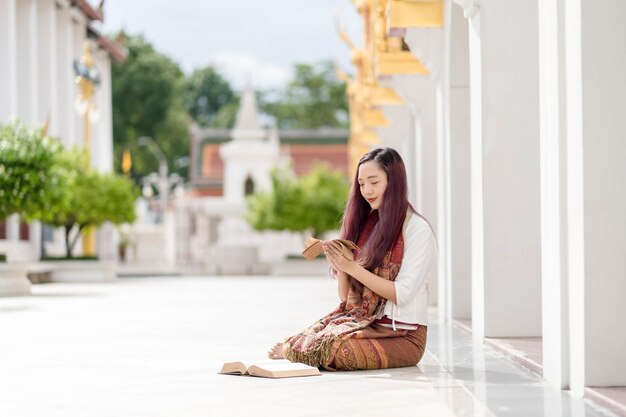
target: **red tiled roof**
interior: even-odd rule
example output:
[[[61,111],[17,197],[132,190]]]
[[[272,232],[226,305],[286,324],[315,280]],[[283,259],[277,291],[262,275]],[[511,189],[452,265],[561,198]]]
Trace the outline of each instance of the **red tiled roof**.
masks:
[[[90,26],[89,25],[88,30],[97,40],[98,45],[102,48],[114,59],[118,62],[124,62],[127,57],[127,53],[125,49],[105,36],[101,35],[97,30]]]
[[[71,0],[71,3],[75,5],[81,9],[90,20],[94,20],[103,21],[103,16],[101,8],[94,9],[87,0]]]

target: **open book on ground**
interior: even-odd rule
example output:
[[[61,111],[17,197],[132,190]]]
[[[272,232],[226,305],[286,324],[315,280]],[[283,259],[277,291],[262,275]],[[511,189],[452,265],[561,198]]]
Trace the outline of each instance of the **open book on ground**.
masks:
[[[245,363],[240,361],[234,362],[226,362],[223,366],[219,374],[244,375],[271,378],[281,378],[322,375],[318,368],[299,363],[293,363],[286,360],[272,360],[268,361],[262,361]]]

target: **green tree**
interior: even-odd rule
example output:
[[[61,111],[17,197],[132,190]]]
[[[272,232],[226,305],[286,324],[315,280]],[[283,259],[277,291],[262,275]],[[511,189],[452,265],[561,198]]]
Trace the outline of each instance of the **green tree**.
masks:
[[[63,198],[62,191],[66,185],[65,177],[58,168],[57,161],[62,151],[62,146],[59,141],[43,134],[40,129],[33,129],[17,122],[0,127],[0,221],[13,213],[18,214],[26,220],[39,219],[55,202]]]
[[[348,184],[342,174],[331,170],[329,166],[320,164],[308,173],[296,180],[287,170],[274,169],[271,174],[272,191],[263,193],[256,193],[248,198],[248,205],[247,220],[255,230],[280,230],[303,231],[310,230],[314,236],[319,237],[325,232],[338,229],[348,192]]]
[[[230,85],[216,70],[213,66],[208,66],[193,71],[191,75],[186,79],[184,86],[184,101],[186,109],[191,116],[199,125],[207,127],[212,126],[216,127],[213,123],[221,109],[229,105],[237,104],[237,98]]]
[[[267,98],[268,94],[261,104],[261,109],[268,114],[275,117],[278,128],[309,128],[332,127],[346,127],[348,123],[348,106],[345,89],[345,84],[336,77],[332,62],[324,61],[317,64],[295,64],[294,77],[289,83],[284,90],[276,92],[270,92],[274,99]]]
[[[158,169],[158,162],[148,149],[136,146],[136,140],[142,136],[149,136],[155,139],[165,154],[171,171],[177,171],[186,178],[188,171],[177,162],[189,155],[188,118],[182,98],[183,92],[184,76],[178,64],[168,57],[158,52],[141,36],[125,37],[125,46],[129,52],[126,62],[112,64],[112,90],[113,112],[114,150],[116,156],[116,170],[120,172],[121,154],[126,149],[131,149],[133,157],[133,171],[136,176],[143,176]]]
[[[328,164],[317,164],[311,171],[300,178],[299,182],[303,198],[301,223],[310,225],[313,231],[313,236],[320,236],[327,231],[338,229],[344,211],[349,189],[348,184],[344,176],[341,172],[333,172]]]
[[[67,251],[67,257],[71,259],[75,245],[83,230],[88,227],[98,227],[108,221],[114,224],[129,223],[135,221],[135,202],[139,194],[136,186],[129,180],[124,177],[114,174],[103,174],[87,169],[80,152],[67,152],[60,162],[60,169],[68,182],[64,191],[65,199],[59,201],[41,216],[41,220],[55,227],[63,227],[65,231],[65,239]]]

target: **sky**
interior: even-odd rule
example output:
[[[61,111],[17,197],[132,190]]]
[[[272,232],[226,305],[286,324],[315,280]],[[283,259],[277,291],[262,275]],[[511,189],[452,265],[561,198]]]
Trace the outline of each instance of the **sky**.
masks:
[[[270,89],[282,86],[291,78],[294,63],[304,62],[312,63],[327,59],[337,62],[340,67],[348,72],[353,72],[350,60],[350,51],[336,33],[336,22],[351,38],[353,42],[360,44],[361,27],[358,13],[350,0],[152,0],[107,0],[104,5],[105,21],[101,28],[104,33],[115,33],[121,29],[130,34],[142,34],[159,51],[169,56],[180,64],[183,71],[189,73],[195,68],[213,64],[235,89],[241,90],[250,82],[255,89]]]

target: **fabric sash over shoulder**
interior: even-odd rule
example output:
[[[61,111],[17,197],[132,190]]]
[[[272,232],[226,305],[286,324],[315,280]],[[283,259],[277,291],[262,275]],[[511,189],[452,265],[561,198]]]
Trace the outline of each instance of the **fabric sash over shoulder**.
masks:
[[[286,339],[283,346],[285,357],[290,361],[303,363],[332,370],[331,365],[341,342],[352,337],[359,337],[359,333],[370,325],[384,310],[386,300],[363,285],[353,277],[349,277],[350,285],[346,301],[342,303],[334,310],[303,331]],[[381,264],[371,272],[387,280],[394,281],[399,272],[402,261],[404,245],[403,238],[403,232],[401,232],[389,251],[387,251]],[[368,218],[356,245],[361,248],[369,237],[373,228],[378,220],[378,211],[373,211]],[[403,335],[403,332],[395,332],[391,329],[386,328],[377,332],[377,337],[394,337]],[[408,211],[401,231],[404,231],[412,213]]]

